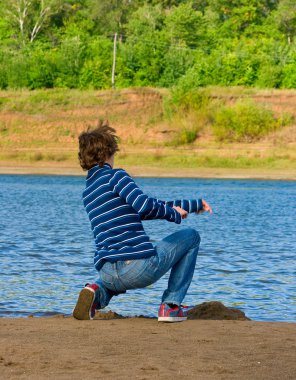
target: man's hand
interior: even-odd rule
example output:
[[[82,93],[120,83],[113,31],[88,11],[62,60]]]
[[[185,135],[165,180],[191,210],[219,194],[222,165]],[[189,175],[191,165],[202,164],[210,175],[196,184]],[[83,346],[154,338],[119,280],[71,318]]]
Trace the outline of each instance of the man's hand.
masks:
[[[188,212],[180,207],[176,206],[173,206],[173,207],[177,212],[181,214],[181,218],[183,219],[187,218],[188,214]]]
[[[199,212],[195,212],[198,214],[205,212],[209,212],[211,215],[213,212],[211,206],[204,200],[202,198],[202,203],[203,207],[202,210],[197,211]]]

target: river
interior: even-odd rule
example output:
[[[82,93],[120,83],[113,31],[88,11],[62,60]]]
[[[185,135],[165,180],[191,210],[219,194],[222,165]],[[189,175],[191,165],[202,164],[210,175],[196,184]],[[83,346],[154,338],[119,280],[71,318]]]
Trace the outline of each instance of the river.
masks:
[[[160,220],[146,221],[143,226],[153,242],[181,228],[192,227],[198,230],[201,236],[201,244],[194,277],[184,303],[191,305],[213,300],[221,301],[227,306],[241,308],[249,318],[260,321],[296,321],[296,285],[295,281],[296,263],[296,183],[286,181],[146,178],[135,178],[138,185],[148,194],[163,200],[203,198],[210,203],[214,211],[212,215],[191,215],[179,225]],[[84,186],[84,177],[64,176],[0,175],[0,317],[24,317],[29,315],[44,316],[59,313],[70,314],[75,304],[78,293],[83,285],[97,277],[93,264],[94,245],[89,223],[82,204],[81,194]],[[143,314],[149,316],[156,315],[162,292],[165,288],[168,275],[146,289],[133,290],[114,298],[107,308],[127,316]]]

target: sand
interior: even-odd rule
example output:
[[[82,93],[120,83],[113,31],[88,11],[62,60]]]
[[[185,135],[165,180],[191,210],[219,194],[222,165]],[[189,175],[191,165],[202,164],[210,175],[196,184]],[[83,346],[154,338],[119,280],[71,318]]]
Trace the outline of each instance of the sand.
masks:
[[[214,178],[237,179],[256,179],[279,180],[296,180],[296,169],[291,168],[283,170],[281,169],[252,168],[239,169],[235,168],[162,168],[160,164],[158,167],[152,167],[128,166],[124,168],[133,176],[140,177],[178,178]],[[22,174],[45,175],[73,175],[84,176],[86,175],[78,165],[62,163],[50,163],[46,162],[40,163],[18,163],[6,161],[0,161],[0,174]]]
[[[1,339],[0,358],[0,379],[93,379],[148,379],[173,379],[220,380],[237,379],[241,380],[296,379],[296,324],[246,321],[193,320],[172,324],[159,323],[156,319],[136,318],[84,321],[78,321],[70,317],[61,317],[11,319],[7,318],[0,319],[0,335]]]

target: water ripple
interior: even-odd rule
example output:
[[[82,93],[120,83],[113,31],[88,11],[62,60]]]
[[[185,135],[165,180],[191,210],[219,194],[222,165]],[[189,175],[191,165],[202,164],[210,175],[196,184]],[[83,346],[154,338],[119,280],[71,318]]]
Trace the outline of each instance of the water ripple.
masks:
[[[182,222],[182,227],[158,220],[145,222],[145,230],[154,242],[183,227],[195,227],[200,233],[202,240],[193,280],[184,303],[194,304],[212,300],[219,300],[229,306],[240,307],[251,319],[277,321],[296,321],[296,286],[295,281],[296,267],[295,263],[296,243],[295,211],[296,187],[294,182],[279,181],[170,179],[149,179],[136,180],[147,193],[160,199],[204,197],[213,205],[214,215],[192,215]],[[0,316],[40,316],[58,313],[70,314],[79,291],[84,284],[97,276],[93,265],[93,255],[94,245],[88,220],[82,206],[81,195],[84,185],[84,177],[74,177],[1,175],[0,180],[0,261]],[[145,289],[137,289],[114,298],[110,305],[113,310],[128,315],[140,314],[155,315],[168,279],[168,273],[161,280]],[[281,203],[285,205],[285,209],[280,208]]]

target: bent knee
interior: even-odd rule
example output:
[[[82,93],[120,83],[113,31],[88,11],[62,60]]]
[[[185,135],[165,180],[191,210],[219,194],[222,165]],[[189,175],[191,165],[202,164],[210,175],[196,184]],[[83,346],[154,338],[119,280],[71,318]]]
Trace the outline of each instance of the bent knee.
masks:
[[[190,233],[191,238],[193,242],[193,245],[199,245],[201,240],[200,233],[199,235],[198,231],[192,228],[187,228],[186,231],[189,235]]]

